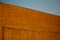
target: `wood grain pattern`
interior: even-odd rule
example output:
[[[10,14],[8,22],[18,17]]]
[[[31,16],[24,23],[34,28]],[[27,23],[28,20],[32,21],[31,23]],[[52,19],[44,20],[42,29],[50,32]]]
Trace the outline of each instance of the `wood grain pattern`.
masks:
[[[39,31],[34,31],[22,30],[12,29],[8,28],[4,28],[4,39],[7,40],[60,40],[60,33],[58,32],[43,32],[41,31],[37,32]]]
[[[18,28],[16,29],[21,28],[26,29],[24,28],[28,29],[31,29],[40,30],[38,29],[43,30],[47,30],[51,31],[60,32],[60,16],[56,16],[51,14],[46,13],[37,11],[24,8],[10,5],[6,4],[4,4],[2,5],[2,9],[3,13],[2,11],[3,14],[3,18],[4,22],[3,20],[4,24],[2,25],[9,27]]]
[[[2,3],[4,5],[0,5],[2,6],[2,13],[3,19],[2,17],[3,23],[2,21],[3,25],[2,23],[4,31],[3,30],[4,35],[3,33],[4,37],[4,40],[60,40],[60,16],[58,16],[50,14],[43,12],[38,11],[25,8],[12,5],[8,4]]]
[[[1,6],[0,6],[0,40],[2,40],[2,26],[1,26],[2,24],[1,24],[2,23]],[[1,4],[0,4],[1,5]]]

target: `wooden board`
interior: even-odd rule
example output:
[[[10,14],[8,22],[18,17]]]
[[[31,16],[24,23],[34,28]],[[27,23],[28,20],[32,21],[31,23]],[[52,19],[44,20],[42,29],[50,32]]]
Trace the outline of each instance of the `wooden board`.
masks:
[[[60,40],[60,16],[58,16],[50,14],[43,12],[38,11],[25,8],[12,5],[8,4],[2,3],[3,4],[2,7],[2,11],[3,19],[2,17],[3,21],[2,24],[3,22],[2,26],[3,24],[3,37],[4,39],[2,40]]]
[[[4,39],[7,40],[60,40],[60,33],[56,32],[48,32],[38,31],[40,32],[36,31],[31,31],[20,29],[21,30],[14,29],[10,28],[12,29],[8,28],[4,28]]]
[[[60,16],[56,16],[51,14],[46,13],[37,11],[36,10],[32,10],[20,7],[19,7],[12,5],[4,4],[2,5],[2,9],[3,13],[2,11],[3,15],[3,25],[7,27],[11,27],[19,29],[19,28],[28,29],[42,30],[45,31],[43,30],[50,31],[60,32]]]
[[[0,40],[2,40],[2,25],[1,22],[2,24],[2,19],[1,10],[1,6],[0,7]],[[1,3],[0,4],[1,5]]]

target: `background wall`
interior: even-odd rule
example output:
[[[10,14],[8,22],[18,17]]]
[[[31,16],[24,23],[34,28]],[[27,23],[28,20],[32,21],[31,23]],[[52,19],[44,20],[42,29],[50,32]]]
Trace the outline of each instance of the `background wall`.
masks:
[[[59,4],[60,0],[0,0],[1,1],[6,3],[15,5],[20,6],[27,8],[28,8],[40,11],[47,12],[52,14],[59,15],[60,17],[60,2]]]

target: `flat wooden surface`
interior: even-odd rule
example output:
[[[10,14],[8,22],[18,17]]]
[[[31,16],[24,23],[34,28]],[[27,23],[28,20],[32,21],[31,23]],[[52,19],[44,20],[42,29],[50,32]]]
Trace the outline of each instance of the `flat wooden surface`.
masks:
[[[11,27],[19,29],[19,28],[26,29],[31,29],[38,30],[42,30],[45,31],[43,30],[50,31],[60,32],[60,16],[56,16],[51,14],[46,13],[37,11],[24,8],[11,5],[5,4],[3,4],[2,7],[3,21],[3,25],[6,27]]]
[[[4,39],[7,40],[60,40],[60,33],[58,32],[46,32],[40,31],[42,32],[34,31],[22,30],[17,30],[8,28],[4,28]]]
[[[2,20],[1,9],[1,5],[0,7],[0,40],[2,40],[2,25],[1,27],[2,23],[1,25]]]
[[[3,36],[4,40],[60,40],[60,16],[58,16],[50,14],[43,12],[41,12],[34,10],[29,9],[16,6],[2,3],[1,7],[2,5],[2,13],[3,19],[2,17],[3,23],[2,21],[3,25],[2,23],[3,27],[3,32],[4,38]],[[1,17],[0,16],[0,18],[1,18]],[[1,32],[1,31],[0,30],[0,32]],[[1,38],[1,37],[0,36],[0,38]]]

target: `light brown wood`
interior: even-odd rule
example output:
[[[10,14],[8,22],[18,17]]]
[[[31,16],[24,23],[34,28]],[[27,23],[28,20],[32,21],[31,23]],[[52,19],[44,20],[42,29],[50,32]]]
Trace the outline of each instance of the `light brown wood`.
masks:
[[[55,32],[59,31],[60,33],[60,16],[56,16],[51,14],[46,13],[37,11],[24,8],[11,5],[5,4],[2,5],[2,9],[3,13],[2,11],[3,15],[4,23],[3,25],[9,27],[18,28],[16,29],[21,28],[22,28],[26,29],[24,28],[29,29],[31,29],[40,30],[38,29],[43,30],[55,31]]]
[[[17,30],[10,28],[12,29],[8,28],[5,28],[4,31],[4,39],[7,40],[60,40],[60,33],[58,32],[46,32],[40,31],[42,32],[34,31],[22,30]]]
[[[38,11],[25,8],[12,5],[8,4],[2,3],[3,4],[2,7],[3,20],[3,24],[1,25],[3,25],[4,33],[4,40],[60,40],[60,16],[58,16],[50,14],[43,12]]]

